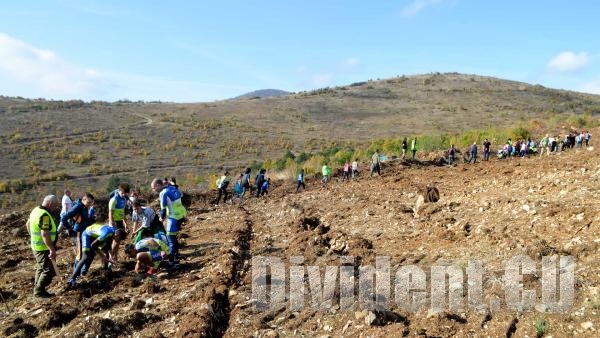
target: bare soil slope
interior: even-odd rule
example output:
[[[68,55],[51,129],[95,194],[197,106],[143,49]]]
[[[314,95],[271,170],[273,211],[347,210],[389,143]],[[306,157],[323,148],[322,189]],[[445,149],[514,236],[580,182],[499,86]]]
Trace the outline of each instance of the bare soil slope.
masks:
[[[342,182],[337,177],[325,188],[314,178],[309,180],[307,190],[296,194],[294,182],[275,182],[267,198],[249,198],[243,207],[228,204],[215,207],[209,202],[214,196],[194,195],[189,217],[182,234],[184,260],[180,270],[145,279],[132,272],[133,262],[125,262],[112,272],[101,271],[97,261],[88,277],[74,290],[62,292],[72,257],[70,244],[61,238],[58,263],[61,274],[49,290],[60,293],[50,301],[32,301],[33,260],[23,228],[24,212],[4,216],[1,223],[0,290],[2,297],[0,324],[0,335],[16,337],[82,337],[86,335],[149,337],[266,337],[289,336],[322,337],[412,336],[433,337],[535,337],[535,323],[547,322],[545,334],[554,337],[578,336],[595,338],[600,324],[599,265],[600,225],[598,211],[600,168],[598,150],[590,148],[573,150],[550,156],[503,160],[450,167],[421,166],[390,162],[383,165],[383,177],[370,177],[364,172],[356,181]],[[502,302],[498,311],[468,309],[466,298],[464,311],[431,312],[428,306],[414,314],[396,307],[392,294],[390,311],[363,312],[357,304],[353,312],[341,311],[336,301],[328,312],[312,310],[308,283],[305,287],[306,305],[303,311],[291,311],[289,305],[278,311],[252,312],[252,258],[259,255],[277,257],[285,263],[288,283],[290,256],[303,256],[305,266],[320,266],[322,275],[326,265],[340,266],[339,256],[354,256],[356,266],[375,265],[376,256],[390,256],[392,280],[399,267],[414,264],[426,271],[433,265],[456,264],[464,269],[469,259],[481,260],[486,271],[483,277],[483,304],[495,299]],[[575,260],[575,304],[566,313],[547,313],[541,304],[541,257],[548,255],[573,255]],[[528,255],[537,262],[537,274],[525,276],[524,287],[537,290],[537,308],[520,313],[507,309],[503,289],[504,266],[508,259],[519,254]],[[419,191],[428,184],[435,184],[442,195],[438,203],[425,203],[416,216],[413,211]]]

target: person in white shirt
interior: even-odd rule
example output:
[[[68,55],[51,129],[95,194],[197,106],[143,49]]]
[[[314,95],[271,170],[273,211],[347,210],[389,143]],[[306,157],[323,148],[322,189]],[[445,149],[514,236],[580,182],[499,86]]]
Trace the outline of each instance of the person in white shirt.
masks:
[[[72,193],[69,189],[65,189],[64,192],[61,203],[61,210],[60,214],[61,218],[65,214],[71,209],[73,203],[71,197]],[[67,226],[61,221],[57,229],[57,233],[58,233]]]
[[[218,191],[218,196],[215,202],[216,205],[218,205],[222,196],[223,196],[223,200],[225,203],[228,199],[228,193],[227,188],[230,182],[229,173],[228,171],[225,171],[224,175],[223,175],[217,180],[216,184]],[[258,187],[258,188],[260,192],[261,187]]]
[[[164,228],[158,216],[153,208],[149,207],[143,207],[141,203],[137,198],[130,197],[130,200],[133,207],[132,213],[133,233],[135,236],[134,244],[143,238],[144,231],[147,230],[156,238],[167,242]]]
[[[358,163],[356,159],[352,162],[351,168],[352,172],[352,178],[356,178],[354,177],[358,176]]]

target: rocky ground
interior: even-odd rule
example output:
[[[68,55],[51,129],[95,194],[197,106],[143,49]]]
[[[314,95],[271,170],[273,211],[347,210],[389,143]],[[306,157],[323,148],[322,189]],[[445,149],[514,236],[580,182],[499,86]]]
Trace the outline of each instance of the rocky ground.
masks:
[[[76,289],[62,292],[73,255],[67,240],[61,239],[58,262],[60,274],[49,290],[59,294],[49,302],[32,300],[33,259],[23,227],[24,213],[5,215],[1,221],[0,273],[0,335],[16,337],[82,337],[86,336],[179,337],[276,337],[280,336],[335,337],[421,336],[426,337],[597,337],[600,326],[600,269],[598,265],[600,238],[598,207],[600,192],[600,161],[597,150],[590,147],[546,156],[492,161],[483,163],[438,167],[429,162],[413,166],[397,161],[384,164],[382,177],[367,177],[364,171],[359,179],[344,183],[337,176],[324,188],[316,178],[311,178],[305,191],[294,193],[295,182],[275,181],[267,198],[249,198],[241,208],[236,203],[214,206],[210,202],[214,195],[194,194],[182,235],[184,260],[180,271],[160,273],[152,277],[139,276],[132,272],[133,262],[124,262],[112,272],[100,270],[98,262]],[[375,264],[376,257],[390,256],[392,292],[388,309],[370,310],[360,306],[357,294],[355,306],[349,311],[335,300],[329,309],[314,309],[308,274],[304,278],[304,288],[290,287],[290,260],[291,256],[303,256],[305,266],[319,266],[322,280],[327,265],[339,269],[341,256],[353,256],[355,269]],[[415,313],[399,307],[394,300],[394,275],[399,269],[413,264],[425,272],[430,287],[431,267],[455,265],[463,270],[465,283],[456,292],[464,294],[463,309],[437,311],[431,307],[431,290],[427,289],[427,304]],[[305,309],[293,309],[288,302],[280,309],[253,311],[253,306],[261,305],[252,294],[253,260],[260,256],[279,258],[286,266],[286,292],[305,292]],[[541,300],[542,256],[573,256],[575,262],[575,303],[562,313],[551,313]],[[537,266],[536,273],[525,275],[522,283],[525,289],[536,290],[536,307],[520,312],[509,309],[505,301],[505,265],[510,258],[522,254],[531,257]],[[485,271],[482,278],[484,308],[470,308],[467,303],[467,268],[469,260],[481,260]],[[425,203],[415,211],[419,193],[426,185],[436,185],[441,199],[435,203]],[[267,280],[272,284],[279,282],[271,269]],[[338,274],[334,294],[340,295]],[[500,308],[490,308],[497,301]]]

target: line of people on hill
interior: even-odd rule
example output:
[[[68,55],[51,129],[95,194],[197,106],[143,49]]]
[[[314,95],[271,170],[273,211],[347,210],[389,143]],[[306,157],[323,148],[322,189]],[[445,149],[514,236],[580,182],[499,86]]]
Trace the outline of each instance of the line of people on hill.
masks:
[[[553,136],[547,134],[537,143],[530,138],[526,140],[522,139],[513,142],[509,138],[503,147],[503,148],[498,151],[498,158],[517,157],[524,157],[535,154],[539,154],[541,156],[545,153],[549,155],[556,152],[574,148],[582,148],[584,143],[587,148],[591,139],[591,134],[589,131],[585,132],[582,131],[578,133],[570,133],[565,135],[564,139],[561,139],[557,136]]]
[[[234,199],[239,199],[239,204],[241,205],[247,192],[249,192],[252,196],[254,193],[256,198],[267,195],[271,186],[271,179],[266,176],[266,169],[260,169],[258,173],[252,181],[251,177],[251,168],[246,168],[238,177],[234,185],[234,192],[230,199],[229,197],[229,193],[227,189],[230,184],[231,180],[229,171],[226,171],[215,181],[218,194],[217,198],[213,202],[214,205],[218,205],[223,197],[223,203],[233,203]]]
[[[119,262],[118,255],[120,245],[130,234],[131,243],[125,244],[125,251],[128,256],[136,259],[136,272],[154,273],[161,264],[167,268],[177,268],[179,264],[179,243],[177,237],[187,212],[182,202],[182,195],[174,180],[169,181],[156,178],[151,183],[151,189],[159,195],[160,208],[158,213],[150,207],[144,207],[139,199],[132,193],[127,183],[121,183],[116,190],[110,193],[107,208],[107,215],[97,214],[94,207],[95,199],[91,193],[87,192],[73,202],[71,190],[65,189],[61,203],[55,195],[46,196],[41,205],[34,208],[30,214],[26,225],[30,238],[30,245],[35,257],[35,275],[33,292],[35,297],[48,298],[54,296],[46,290],[57,273],[56,260],[56,245],[59,233],[66,232],[73,244],[74,259],[72,272],[67,283],[67,289],[75,286],[79,277],[87,274],[96,254],[101,257],[103,269],[110,269]],[[132,227],[126,225],[127,208],[131,208]],[[60,209],[59,217],[54,216]]]
[[[510,139],[496,152],[497,157],[501,159],[513,156],[523,157],[538,153],[543,154],[544,150],[548,153],[557,151],[559,146],[561,150],[576,147],[588,146],[591,136],[589,131],[581,133],[567,135],[563,141],[548,135],[537,143],[531,138],[526,140],[522,139],[514,141]],[[228,189],[231,179],[227,170],[216,182],[218,195],[213,204],[218,205],[222,199],[231,203],[238,198],[241,206],[247,190],[252,194],[256,191],[256,197],[264,196],[268,192],[270,185],[270,178],[265,179],[266,170],[262,168],[252,182],[251,177],[251,168],[247,168],[237,178],[231,198]],[[405,137],[402,142],[400,160],[407,161],[406,154],[410,147],[411,155],[409,162],[415,162],[418,149],[417,137],[413,137],[410,141]],[[341,178],[342,182],[358,177],[359,171],[358,160],[356,159],[351,163],[345,161],[341,168]],[[370,178],[375,174],[382,175],[381,166],[386,157],[379,154],[379,149],[375,149],[370,160]],[[463,163],[477,163],[479,154],[478,143],[474,142],[463,153]],[[453,165],[460,151],[452,144],[449,149],[445,151],[442,163]],[[323,163],[321,170],[321,182],[325,187],[330,182],[333,174],[333,168],[327,163]],[[486,137],[481,144],[483,161],[490,161],[492,143]],[[295,192],[299,192],[301,188],[306,190],[305,175],[305,169],[301,169],[297,176],[297,182]]]
[[[216,207],[221,201],[221,197],[224,203],[232,203],[238,198],[239,204],[242,205],[247,192],[254,194],[257,199],[268,194],[271,186],[271,178],[267,177],[266,173],[266,169],[260,169],[253,181],[251,177],[252,168],[246,168],[238,177],[234,185],[233,192],[231,196],[228,190],[231,180],[229,171],[225,171],[215,182],[217,193],[217,198],[212,202]],[[351,164],[347,161],[344,163],[342,171],[342,181],[348,181],[352,178],[358,177],[359,172],[358,161],[356,158]],[[321,182],[325,187],[331,179],[333,172],[332,168],[325,162],[321,169]],[[303,167],[298,173],[297,178],[297,184],[295,192],[298,193],[302,187],[306,191],[305,170]]]

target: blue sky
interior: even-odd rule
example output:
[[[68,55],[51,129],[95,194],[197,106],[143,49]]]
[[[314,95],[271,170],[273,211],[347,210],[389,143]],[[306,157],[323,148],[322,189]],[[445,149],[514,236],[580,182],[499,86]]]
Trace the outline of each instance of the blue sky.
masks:
[[[133,1],[21,0],[3,2],[0,14],[0,95],[19,96],[31,98],[101,100],[112,101],[123,99],[152,101],[201,102],[225,99],[258,89],[273,88],[295,92],[380,78],[436,72],[455,72],[491,76],[557,88],[600,94],[600,25],[596,24],[600,14],[600,5],[595,1],[557,1],[409,0],[387,1],[332,0],[278,1]]]

